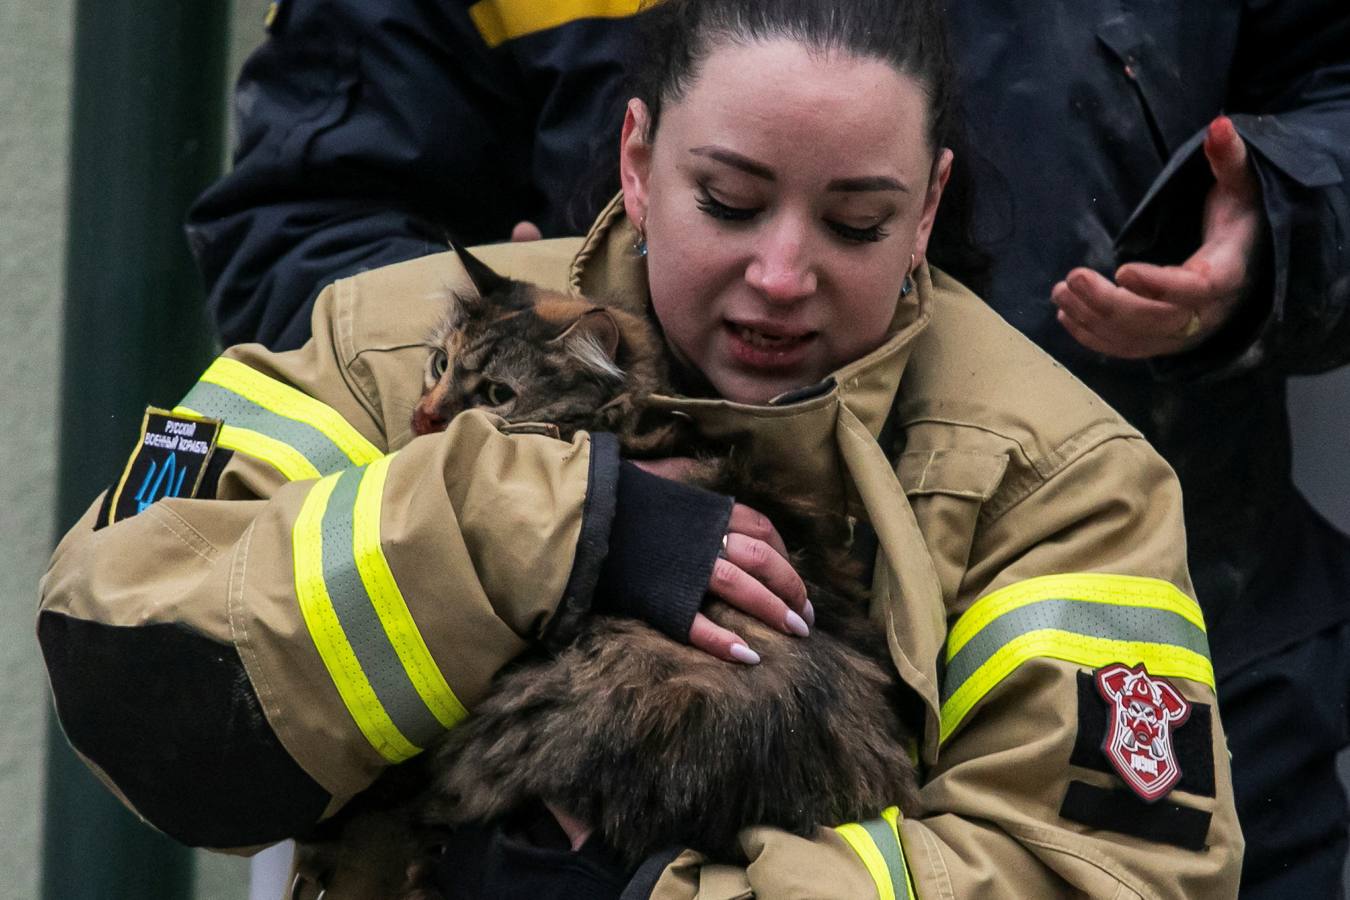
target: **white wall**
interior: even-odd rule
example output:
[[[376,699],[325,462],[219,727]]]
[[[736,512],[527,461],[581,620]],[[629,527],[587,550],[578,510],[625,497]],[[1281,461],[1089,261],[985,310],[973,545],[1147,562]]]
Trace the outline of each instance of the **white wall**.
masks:
[[[59,383],[58,368],[69,79],[71,0],[0,0],[0,102],[4,123],[0,132],[0,309],[0,514],[0,699],[4,728],[0,728],[0,809],[5,812],[0,841],[0,898],[34,898],[38,887],[46,688],[34,634],[35,587],[51,547]]]

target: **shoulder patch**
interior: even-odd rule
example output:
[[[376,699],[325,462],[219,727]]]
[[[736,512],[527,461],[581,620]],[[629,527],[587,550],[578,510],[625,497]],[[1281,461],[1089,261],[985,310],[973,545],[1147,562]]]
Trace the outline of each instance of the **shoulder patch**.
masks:
[[[1173,729],[1171,735],[1174,754],[1181,774],[1172,789],[1207,797],[1215,797],[1215,779],[1212,746],[1212,711],[1210,705],[1192,701],[1190,715],[1185,722]],[[1104,746],[1113,708],[1098,692],[1093,673],[1080,672],[1078,678],[1078,719],[1076,740],[1070,759],[1071,765],[1115,775],[1120,774],[1107,757]]]
[[[209,463],[215,451],[222,424],[220,420],[187,415],[149,407],[144,415],[139,439],[120,479],[110,493],[105,524],[111,524],[138,514],[155,502],[166,497],[189,498],[197,496]]]
[[[1100,668],[1093,677],[1098,692],[1108,707],[1108,723],[1102,746],[1106,758],[1131,790],[1147,802],[1157,801],[1171,791],[1181,777],[1181,769],[1173,743],[1173,731],[1188,721],[1192,706],[1166,678],[1150,676],[1145,665],[1141,663],[1132,668],[1120,663]]]

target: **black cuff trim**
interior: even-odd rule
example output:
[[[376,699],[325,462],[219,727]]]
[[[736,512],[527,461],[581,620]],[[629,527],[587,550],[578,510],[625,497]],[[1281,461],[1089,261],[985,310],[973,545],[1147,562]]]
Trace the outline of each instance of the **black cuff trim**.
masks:
[[[687,643],[691,623],[702,604],[734,503],[730,497],[653,475],[626,461],[620,467],[616,508],[609,549],[596,590],[595,611],[639,618],[676,640]]]
[[[1212,707],[1191,700],[1191,713],[1186,722],[1172,731],[1173,746],[1182,775],[1173,789],[1208,797],[1215,797],[1215,779],[1212,746]],[[1094,770],[1118,777],[1102,749],[1108,726],[1106,702],[1100,696],[1089,673],[1078,672],[1078,730],[1070,761],[1072,765]]]
[[[620,463],[618,438],[611,433],[595,433],[590,436],[590,448],[587,493],[584,501],[582,526],[572,569],[556,614],[549,623],[543,636],[546,646],[555,649],[568,643],[575,637],[582,619],[590,610],[602,564],[609,550],[610,536],[615,515]]]
[[[1059,813],[1063,818],[1088,826],[1196,851],[1204,850],[1212,813],[1160,800],[1149,804],[1128,790],[1111,790],[1076,781],[1070,781]]]
[[[173,623],[118,627],[45,611],[39,618],[38,631],[60,722],[71,745],[101,768],[145,819],[174,839],[193,846],[224,848],[270,843],[300,833],[318,821],[331,797],[290,757],[269,725],[236,650]]]

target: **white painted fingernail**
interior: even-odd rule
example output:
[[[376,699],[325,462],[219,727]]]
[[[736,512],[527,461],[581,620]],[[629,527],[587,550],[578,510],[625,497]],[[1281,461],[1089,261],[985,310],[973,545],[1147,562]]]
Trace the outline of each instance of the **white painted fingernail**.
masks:
[[[807,624],[813,628],[815,625],[815,613],[814,608],[810,600],[808,599],[804,607],[803,616]]]
[[[759,654],[743,644],[737,643],[731,646],[730,651],[732,658],[738,662],[749,665],[758,665],[761,661]]]
[[[809,635],[810,629],[807,623],[800,615],[793,611],[789,610],[786,617],[785,622],[787,629],[799,637],[805,637]]]

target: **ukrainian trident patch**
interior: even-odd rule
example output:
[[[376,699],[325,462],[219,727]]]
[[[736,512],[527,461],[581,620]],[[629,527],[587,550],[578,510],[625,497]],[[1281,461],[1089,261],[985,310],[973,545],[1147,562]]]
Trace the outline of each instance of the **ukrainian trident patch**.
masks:
[[[1173,741],[1173,729],[1184,723],[1191,714],[1191,705],[1166,678],[1149,676],[1144,664],[1132,668],[1120,663],[1097,670],[1094,680],[1098,691],[1108,705],[1108,727],[1101,749],[1114,769],[1134,792],[1148,803],[1164,797],[1180,779],[1181,771]]]
[[[139,439],[120,480],[112,489],[105,504],[107,518],[99,524],[109,525],[138,514],[160,499],[196,497],[223,423],[219,420],[175,413],[149,406],[144,416]]]

